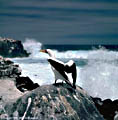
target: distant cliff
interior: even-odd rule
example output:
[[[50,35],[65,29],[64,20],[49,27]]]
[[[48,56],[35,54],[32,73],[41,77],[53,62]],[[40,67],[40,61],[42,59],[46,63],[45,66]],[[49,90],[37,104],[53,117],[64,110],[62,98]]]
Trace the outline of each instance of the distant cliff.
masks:
[[[17,40],[15,40],[7,38],[0,38],[0,55],[4,57],[26,57],[30,54],[28,53],[27,53],[26,49],[25,51],[22,44],[21,41]]]
[[[85,91],[78,87],[76,88],[78,89],[74,90],[69,86],[66,84],[57,84],[56,86],[54,85],[47,85],[39,87],[36,89],[30,92],[29,92],[15,101],[13,103],[12,101],[7,103],[4,107],[4,109],[1,114],[0,116],[1,118],[22,119],[22,120],[26,119],[45,120],[104,120],[97,110],[91,98],[87,95]]]

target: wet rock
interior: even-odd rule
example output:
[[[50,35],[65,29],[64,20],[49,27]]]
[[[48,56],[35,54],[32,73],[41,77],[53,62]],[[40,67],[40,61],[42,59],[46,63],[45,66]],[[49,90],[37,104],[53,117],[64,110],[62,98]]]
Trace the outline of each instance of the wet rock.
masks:
[[[29,92],[15,101],[16,102],[9,102],[4,106],[4,110],[5,110],[4,114],[1,114],[2,118],[6,115],[8,118],[15,118],[24,120],[25,119],[45,120],[103,120],[102,116],[99,113],[94,105],[93,101],[92,101],[91,97],[88,96],[85,91],[78,87],[77,87],[76,91],[66,84],[57,84],[56,86],[54,85],[47,85],[39,87],[36,89],[30,92]]]
[[[22,41],[16,40],[15,40],[7,38],[0,38],[0,55],[4,57],[26,57],[30,54],[25,51],[27,50],[24,50],[23,46],[21,42]]]
[[[95,105],[101,114],[102,116],[103,114],[103,117],[107,120],[114,120],[114,118],[116,114],[118,111],[118,100],[116,100],[112,101],[111,99],[107,99],[102,101],[100,98],[92,98],[95,104]]]
[[[17,90],[18,88],[21,92],[30,91],[37,88],[38,87],[40,86],[36,83],[32,83],[34,82],[28,77],[19,77],[17,78],[16,79],[16,84]]]
[[[12,61],[6,58],[0,57],[0,78],[6,78],[4,77],[12,78],[19,77],[17,76],[21,75],[21,67],[20,69],[19,65],[15,65]]]

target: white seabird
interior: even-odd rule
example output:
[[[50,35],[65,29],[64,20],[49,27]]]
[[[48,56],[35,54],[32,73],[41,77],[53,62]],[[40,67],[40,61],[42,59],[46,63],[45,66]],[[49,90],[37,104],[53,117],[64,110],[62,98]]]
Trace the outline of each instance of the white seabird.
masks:
[[[50,63],[55,76],[55,84],[57,80],[60,79],[64,81],[71,86],[71,87],[76,88],[76,75],[77,77],[76,65],[73,60],[68,61],[70,62],[64,63],[63,62],[56,59],[54,53],[51,49],[46,49],[44,50],[40,50],[40,52],[42,52],[47,53],[50,57],[48,59],[49,64]],[[70,80],[69,74],[71,74],[71,77],[73,81],[73,86],[72,83],[68,80]]]

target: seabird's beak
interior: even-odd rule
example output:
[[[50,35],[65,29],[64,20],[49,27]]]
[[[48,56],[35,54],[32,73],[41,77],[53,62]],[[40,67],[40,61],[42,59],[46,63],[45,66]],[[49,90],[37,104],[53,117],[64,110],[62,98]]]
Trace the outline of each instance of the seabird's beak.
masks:
[[[46,53],[46,51],[47,50],[44,49],[40,50],[40,52]]]

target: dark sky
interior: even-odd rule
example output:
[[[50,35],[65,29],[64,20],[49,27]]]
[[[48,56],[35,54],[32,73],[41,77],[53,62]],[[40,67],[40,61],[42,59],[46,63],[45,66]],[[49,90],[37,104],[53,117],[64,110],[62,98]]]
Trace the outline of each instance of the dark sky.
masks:
[[[23,41],[27,38],[32,38],[45,44],[118,44],[118,0],[0,0],[0,36],[5,37],[9,37],[14,39],[18,39]]]

